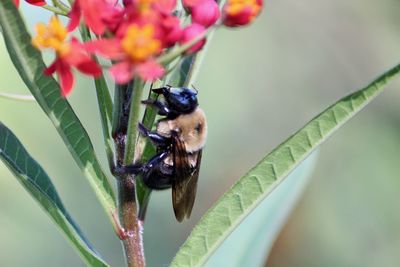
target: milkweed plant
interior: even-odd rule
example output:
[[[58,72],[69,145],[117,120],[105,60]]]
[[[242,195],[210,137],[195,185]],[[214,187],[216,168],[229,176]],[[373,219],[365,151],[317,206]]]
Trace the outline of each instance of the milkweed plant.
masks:
[[[153,257],[152,251],[144,251],[142,232],[146,230],[145,217],[152,190],[144,182],[142,173],[121,172],[124,167],[149,162],[160,149],[150,139],[143,136],[138,128],[139,124],[148,129],[155,129],[160,107],[156,105],[142,105],[143,101],[158,103],[158,94],[151,89],[158,88],[188,88],[192,86],[212,35],[220,28],[237,28],[250,25],[262,11],[263,0],[102,0],[24,0],[1,0],[0,5],[0,22],[2,34],[9,55],[17,71],[36,101],[51,121],[96,195],[107,216],[116,236],[123,243],[126,265],[139,267],[146,266],[146,257]],[[374,98],[388,81],[400,72],[399,64],[383,74],[367,86],[341,99],[329,107],[274,149],[232,186],[203,216],[171,262],[171,266],[203,266],[223,242],[260,204],[270,201],[270,193],[326,139]],[[64,205],[46,171],[41,166],[27,151],[24,146],[7,126],[0,122],[0,157],[6,166],[49,216],[88,266],[111,266],[90,243]],[[95,152],[88,134],[67,99],[74,91],[76,73],[93,78],[99,108],[105,152],[107,156],[108,166],[102,166]],[[38,20],[31,36],[27,29],[18,5],[29,4],[46,10],[52,14],[48,22]],[[49,64],[45,64],[40,53],[44,50],[51,51],[54,56]],[[0,96],[18,99],[25,97],[2,92]],[[115,85],[109,89],[110,80]]]

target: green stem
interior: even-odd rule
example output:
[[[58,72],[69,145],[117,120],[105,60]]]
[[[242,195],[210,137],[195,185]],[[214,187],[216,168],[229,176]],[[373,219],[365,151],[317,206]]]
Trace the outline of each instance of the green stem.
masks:
[[[136,136],[132,131],[133,129],[136,133],[137,119],[140,109],[140,101],[142,89],[142,83],[136,80],[134,84],[116,85],[115,89],[114,100],[113,127],[112,135],[115,143],[117,160],[117,166],[126,165],[133,160],[134,155],[129,153],[129,157],[125,158],[128,143],[135,148]],[[120,219],[124,232],[123,244],[128,267],[145,267],[145,260],[143,246],[143,221],[138,218],[137,213],[135,190],[136,176],[127,174],[118,174],[117,180],[118,194],[118,206]]]
[[[98,105],[100,113],[103,135],[103,141],[104,141],[107,158],[109,164],[110,170],[113,170],[115,166],[114,160],[113,143],[111,136],[111,125],[113,109],[113,104],[111,98],[110,92],[105,79],[103,73],[98,79],[94,79],[96,90]],[[90,32],[87,27],[81,24],[79,29],[83,41],[90,41],[91,39]],[[94,59],[98,62],[97,58],[95,56]]]
[[[182,55],[185,51],[189,49],[198,42],[204,38],[221,25],[218,23],[211,27],[210,27],[205,31],[194,38],[188,42],[180,46],[173,49],[168,53],[161,56],[157,59],[157,62],[164,65],[169,63],[173,61],[176,58]]]
[[[126,139],[125,153],[124,158],[124,164],[128,165],[133,163],[135,159],[135,153],[137,137],[138,136],[137,125],[139,121],[140,109],[141,104],[140,102],[142,97],[143,87],[143,82],[137,79],[135,81],[131,99],[130,110],[128,124]]]
[[[49,5],[45,5],[40,7],[42,7],[42,8],[52,12],[52,13],[64,16],[67,16],[68,14],[69,13],[56,7],[54,7]]]
[[[61,2],[57,0],[54,0],[52,1],[54,6],[60,9],[68,14],[70,12],[70,8],[68,6]]]
[[[216,31],[211,31],[208,36],[207,38],[208,38],[207,42],[200,52],[198,52],[194,57],[194,58],[191,63],[189,70],[186,75],[184,82],[182,86],[187,87],[191,85],[194,81],[196,78],[205,55],[208,49],[215,32]]]
[[[136,193],[138,204],[138,216],[140,220],[144,221],[147,210],[147,208],[152,190],[144,184],[142,179],[136,179]],[[156,151],[154,146],[148,138],[139,137],[138,140],[137,145],[140,149],[134,157],[140,158],[142,162],[147,162],[154,155]],[[157,109],[153,106],[147,105],[143,116],[142,121],[145,127],[151,129],[155,121],[157,114]],[[157,81],[152,84],[151,88],[157,88],[162,87],[166,82]],[[156,100],[158,95],[149,90],[148,99]]]

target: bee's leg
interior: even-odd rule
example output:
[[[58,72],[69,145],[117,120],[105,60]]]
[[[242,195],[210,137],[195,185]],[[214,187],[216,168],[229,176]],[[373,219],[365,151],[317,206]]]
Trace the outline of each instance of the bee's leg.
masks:
[[[161,135],[156,132],[152,132],[148,129],[141,123],[138,123],[138,129],[139,133],[146,137],[148,137],[152,142],[152,143],[158,147],[166,147],[170,145],[172,141],[171,138],[166,137]]]
[[[136,175],[142,172],[143,170],[143,164],[131,164],[133,165],[121,166],[116,166],[112,171],[113,174],[115,175],[128,174],[132,174]]]
[[[149,105],[156,107],[158,110],[158,115],[164,116],[168,116],[171,112],[171,111],[166,104],[162,103],[161,101],[157,100],[148,99],[141,102],[142,104]]]
[[[160,88],[156,88],[152,89],[153,92],[159,94],[163,94],[169,91],[172,86],[168,85],[167,85],[165,86],[164,86]]]
[[[143,173],[142,177],[143,181],[146,185],[148,187],[152,189],[160,190],[170,188],[172,184],[172,168],[163,163],[164,160],[170,153],[165,151],[156,155],[150,159],[148,163],[143,166]]]
[[[148,162],[144,164],[141,168],[142,173],[145,175],[155,168],[156,167],[163,162],[164,159],[168,156],[169,152],[165,151],[164,151],[152,157]]]
[[[145,175],[164,160],[168,155],[167,151],[157,154],[146,163],[144,164],[135,164],[124,166],[120,166],[115,168],[113,171],[114,174],[132,174],[136,175],[139,174],[143,174]]]

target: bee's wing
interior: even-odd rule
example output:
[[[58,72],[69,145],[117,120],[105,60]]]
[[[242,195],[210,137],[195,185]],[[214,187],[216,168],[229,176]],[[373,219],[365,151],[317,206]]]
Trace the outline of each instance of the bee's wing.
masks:
[[[186,205],[186,216],[187,220],[190,217],[194,203],[197,190],[197,186],[200,168],[202,154],[202,150],[200,150],[199,152],[198,150],[195,168],[192,173],[190,179],[187,181],[188,183],[186,190],[186,194],[188,195]]]
[[[201,151],[198,152],[195,168],[194,170],[190,165],[184,142],[180,140],[178,136],[173,136],[174,143],[173,146],[173,154],[174,174],[174,178],[172,184],[172,195],[174,211],[176,219],[181,222],[185,217],[189,218],[192,210],[196,194],[198,177],[201,158]]]

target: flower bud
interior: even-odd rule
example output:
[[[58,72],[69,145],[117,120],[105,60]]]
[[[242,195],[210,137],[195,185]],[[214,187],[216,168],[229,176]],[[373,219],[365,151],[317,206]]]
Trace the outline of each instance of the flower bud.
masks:
[[[43,0],[26,0],[26,2],[33,5],[40,6],[46,5],[46,2]],[[14,4],[18,7],[19,7],[20,0],[13,0]]]
[[[213,0],[205,0],[199,2],[195,5],[190,8],[193,23],[197,23],[202,25],[206,27],[208,27],[212,25],[218,20],[220,16],[220,12],[218,4]]]
[[[199,24],[194,23],[190,25],[183,30],[183,35],[181,40],[180,43],[183,44],[187,43],[201,34],[205,31],[205,27]],[[199,41],[188,49],[186,52],[188,54],[196,53],[198,51],[203,47],[206,42],[205,38]]]
[[[229,27],[236,27],[246,25],[250,23],[257,17],[261,10],[263,4],[262,0],[228,0],[223,9],[223,24]]]
[[[183,31],[181,27],[179,18],[174,16],[168,16],[164,18],[163,19],[161,23],[164,33],[163,41],[166,47],[170,47],[172,46],[178,41],[182,38]]]
[[[46,2],[43,0],[26,0],[26,2],[33,5],[40,6],[46,5]]]
[[[191,9],[193,6],[197,5],[201,2],[203,1],[201,0],[182,0],[182,5],[183,3],[184,8],[189,9]]]

